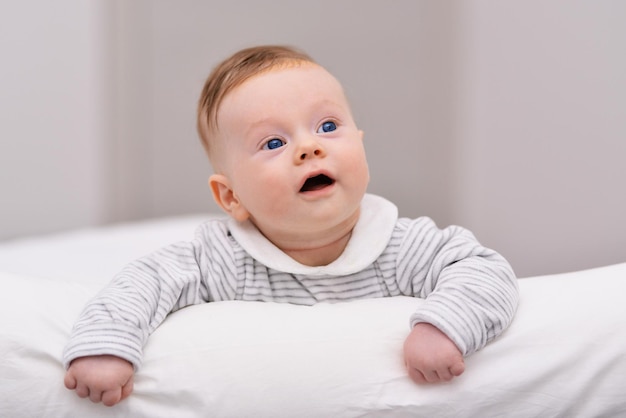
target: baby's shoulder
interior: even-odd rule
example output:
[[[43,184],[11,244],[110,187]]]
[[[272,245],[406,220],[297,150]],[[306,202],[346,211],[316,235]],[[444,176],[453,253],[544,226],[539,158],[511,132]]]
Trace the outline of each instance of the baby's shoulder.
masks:
[[[227,233],[228,229],[228,218],[224,217],[219,217],[211,217],[199,224],[196,228],[196,235],[200,234],[221,233]]]
[[[424,231],[433,230],[440,231],[440,228],[436,224],[434,220],[427,216],[420,216],[422,217],[412,218],[404,217],[398,218],[397,223],[396,221],[395,229],[398,233],[403,234],[416,231]]]
[[[226,245],[230,246],[234,244],[234,240],[231,233],[228,218],[222,217],[215,217],[207,220],[197,226],[195,232],[195,241],[199,241],[205,245],[217,245],[222,246]]]

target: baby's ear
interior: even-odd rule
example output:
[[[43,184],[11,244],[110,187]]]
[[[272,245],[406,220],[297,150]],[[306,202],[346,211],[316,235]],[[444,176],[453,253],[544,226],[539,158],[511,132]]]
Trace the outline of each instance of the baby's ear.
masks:
[[[227,177],[221,174],[215,174],[210,176],[208,182],[212,192],[215,202],[228,214],[237,221],[242,222],[249,218],[250,214],[249,213],[242,204],[234,191],[231,187],[230,182]]]

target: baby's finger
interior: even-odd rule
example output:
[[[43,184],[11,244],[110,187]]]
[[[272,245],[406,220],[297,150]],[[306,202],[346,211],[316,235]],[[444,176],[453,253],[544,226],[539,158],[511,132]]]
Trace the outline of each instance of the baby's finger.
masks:
[[[111,391],[107,391],[103,393],[101,399],[102,399],[102,403],[106,406],[112,406],[116,404],[121,401],[122,397],[121,390],[117,390]]]
[[[427,383],[427,382],[423,374],[418,370],[414,368],[410,367],[407,368],[409,376],[414,382],[418,384],[422,384]]]
[[[131,376],[131,377],[127,383],[122,388],[121,400],[123,400],[127,398],[132,392],[134,387],[134,376]]]
[[[90,390],[89,395],[89,399],[94,403],[99,403],[102,399],[102,392],[97,390]]]
[[[66,388],[72,390],[76,388],[77,382],[74,376],[69,372],[68,371],[65,375],[64,380],[64,384]]]
[[[440,381],[440,378],[436,370],[425,370],[427,371],[422,371],[422,373],[427,383],[435,383]]]
[[[442,368],[441,370],[437,371],[437,376],[438,374],[439,381],[443,381],[445,382],[449,381],[454,377],[449,368]]]
[[[77,395],[81,398],[86,398],[89,396],[90,392],[89,388],[85,385],[83,384],[77,383],[76,388],[75,390]]]

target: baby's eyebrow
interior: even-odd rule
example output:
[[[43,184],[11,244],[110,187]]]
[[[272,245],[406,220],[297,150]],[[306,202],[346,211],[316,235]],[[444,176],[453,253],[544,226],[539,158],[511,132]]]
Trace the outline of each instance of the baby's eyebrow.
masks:
[[[328,99],[329,98],[324,98],[315,103],[316,105],[325,106],[331,106],[335,108],[340,109],[344,108],[347,104],[343,105],[334,100]]]
[[[246,128],[244,132],[246,136],[253,132],[257,129],[259,129],[265,126],[272,126],[276,124],[276,120],[272,117],[263,117],[263,118],[256,120],[252,121]]]

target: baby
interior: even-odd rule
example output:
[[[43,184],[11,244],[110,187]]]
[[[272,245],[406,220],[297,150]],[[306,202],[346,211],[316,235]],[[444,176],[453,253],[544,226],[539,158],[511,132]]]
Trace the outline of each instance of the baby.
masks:
[[[64,354],[65,386],[83,397],[112,406],[131,394],[134,374],[141,366],[143,347],[149,335],[163,322],[168,314],[189,305],[224,300],[270,301],[307,305],[356,299],[411,295],[425,300],[410,318],[410,331],[404,345],[404,359],[410,378],[418,383],[448,381],[464,372],[464,357],[482,348],[509,326],[519,301],[516,278],[509,264],[497,253],[480,245],[469,231],[455,226],[440,230],[429,218],[398,218],[396,206],[381,197],[366,194],[369,178],[362,132],[357,127],[339,81],[304,53],[284,46],[263,46],[242,50],[218,65],[208,78],[199,101],[198,131],[215,173],[208,180],[214,199],[230,217],[201,224],[193,241],[174,244],[128,265],[85,309],[74,328]]]

